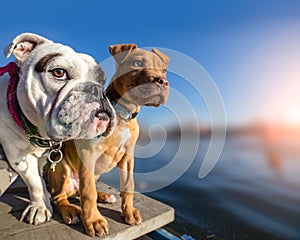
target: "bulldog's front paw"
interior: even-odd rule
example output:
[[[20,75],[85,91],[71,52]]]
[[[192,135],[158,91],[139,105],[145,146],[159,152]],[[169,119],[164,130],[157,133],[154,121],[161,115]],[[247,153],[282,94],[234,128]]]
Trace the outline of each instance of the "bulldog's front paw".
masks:
[[[83,216],[82,220],[85,230],[86,234],[92,237],[96,236],[95,235],[100,237],[108,234],[108,224],[105,218],[99,214],[99,216],[96,220],[92,220],[89,218],[85,219]]]
[[[140,213],[137,209],[133,208],[130,209],[132,210],[127,209],[122,212],[122,216],[124,217],[124,221],[128,224],[132,226],[140,224],[142,222],[142,218]]]
[[[43,223],[50,220],[52,216],[53,210],[51,205],[47,206],[42,202],[43,203],[35,202],[31,202],[23,212],[21,216],[20,221],[23,221],[27,214],[27,218],[26,218],[29,224],[33,224],[35,225]]]

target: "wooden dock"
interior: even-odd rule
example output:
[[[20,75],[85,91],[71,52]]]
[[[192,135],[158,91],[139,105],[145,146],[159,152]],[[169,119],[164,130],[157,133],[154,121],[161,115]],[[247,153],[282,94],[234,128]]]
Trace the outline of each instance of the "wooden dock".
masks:
[[[58,212],[54,211],[54,215],[50,222],[35,226],[19,221],[22,212],[28,203],[28,194],[23,184],[17,181],[0,198],[0,240],[17,240],[21,239],[40,240],[86,240],[92,239],[85,234],[81,223],[73,225],[66,225],[63,221]],[[116,195],[117,201],[115,204],[98,204],[98,207],[103,216],[105,216],[109,224],[109,235],[97,239],[123,240],[138,239],[150,239],[144,235],[173,221],[174,219],[174,209],[164,204],[139,193],[135,193],[135,207],[140,210],[143,218],[142,224],[132,227],[124,223],[120,213],[121,200],[118,191],[105,184],[100,183],[96,185],[99,190]],[[75,200],[77,205],[79,202]]]

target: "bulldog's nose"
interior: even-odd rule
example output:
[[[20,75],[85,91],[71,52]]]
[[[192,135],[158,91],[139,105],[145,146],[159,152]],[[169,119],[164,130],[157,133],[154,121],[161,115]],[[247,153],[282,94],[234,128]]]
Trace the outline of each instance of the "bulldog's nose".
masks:
[[[166,86],[168,86],[168,82],[165,78],[161,77],[156,77],[155,76],[154,81],[159,83],[160,84]]]
[[[99,99],[103,98],[103,92],[101,87],[97,85],[92,85],[89,90],[90,94],[91,94],[97,98]]]

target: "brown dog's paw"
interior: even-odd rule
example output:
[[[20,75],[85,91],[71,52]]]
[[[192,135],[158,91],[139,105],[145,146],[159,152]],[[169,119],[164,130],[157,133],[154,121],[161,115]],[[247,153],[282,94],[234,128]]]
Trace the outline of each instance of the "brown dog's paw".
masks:
[[[97,192],[97,202],[103,203],[107,203],[112,204],[116,202],[117,200],[115,196],[111,194],[109,194],[102,192]]]
[[[132,207],[132,211],[123,211],[122,216],[124,217],[124,221],[128,224],[132,226],[140,224],[142,222],[142,218],[140,213],[137,209],[133,208]]]
[[[66,224],[77,224],[80,220],[81,215],[82,217],[82,212],[80,208],[78,206],[70,204],[71,205],[60,206],[60,211],[63,219]]]
[[[85,230],[86,234],[92,237],[97,236],[102,236],[107,235],[109,231],[108,230],[108,224],[105,218],[101,216],[100,218],[94,221],[84,221],[83,219],[83,223]]]

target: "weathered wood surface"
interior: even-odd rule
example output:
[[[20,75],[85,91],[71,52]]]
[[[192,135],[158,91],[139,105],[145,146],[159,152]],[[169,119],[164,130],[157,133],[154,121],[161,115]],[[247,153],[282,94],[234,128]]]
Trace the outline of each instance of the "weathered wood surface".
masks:
[[[92,239],[90,237],[84,234],[84,230],[81,223],[73,225],[66,225],[55,210],[53,218],[50,222],[35,226],[22,222],[18,222],[23,209],[28,205],[28,195],[26,191],[22,190],[22,186],[17,182],[12,185],[7,192],[0,197],[0,239],[3,240],[23,239],[38,240],[65,240],[69,239],[76,240]],[[135,239],[140,237],[173,221],[174,219],[174,209],[164,204],[139,193],[135,194],[135,207],[140,210],[144,221],[140,225],[131,227],[123,222],[120,212],[121,199],[120,199],[118,191],[100,182],[97,187],[99,190],[114,194],[117,198],[117,202],[114,204],[98,204],[98,207],[101,213],[105,216],[109,223],[110,229],[109,235],[98,239],[113,239],[126,240]],[[78,200],[74,202],[78,205]]]

